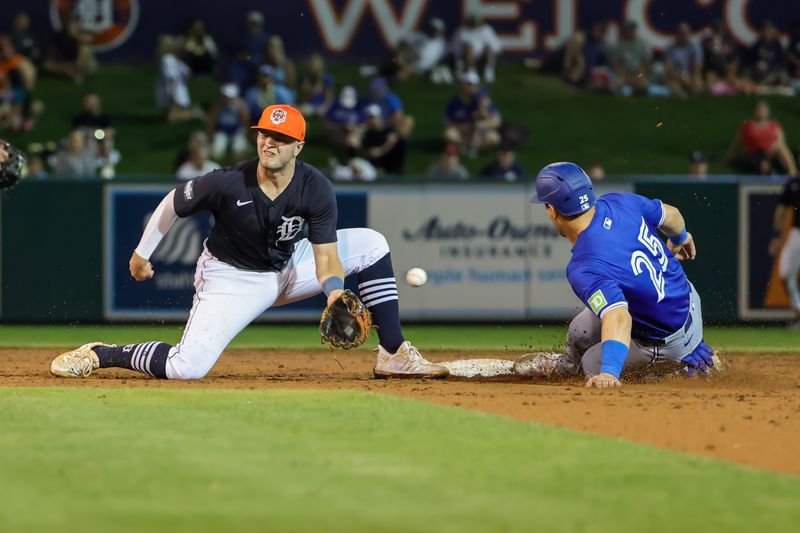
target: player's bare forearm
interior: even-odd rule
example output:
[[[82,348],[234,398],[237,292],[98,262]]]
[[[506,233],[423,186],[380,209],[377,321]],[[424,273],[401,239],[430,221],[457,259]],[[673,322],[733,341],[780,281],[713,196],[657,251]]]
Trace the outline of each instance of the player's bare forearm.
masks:
[[[337,277],[343,280],[345,275],[343,266],[338,255],[338,246],[336,242],[333,243],[319,244],[313,244],[312,247],[315,259],[316,275],[318,281],[321,287],[326,280],[333,277]],[[331,292],[328,296],[328,304],[340,296],[342,291],[339,289]]]
[[[622,344],[626,347],[630,346],[631,336],[632,318],[627,308],[623,307],[610,310],[603,316],[601,330],[601,338],[602,342],[615,341]],[[602,372],[588,379],[585,387],[590,388],[612,388],[621,386],[621,383],[617,377],[607,372]]]
[[[686,229],[685,221],[682,215],[678,209],[668,204],[663,204],[665,215],[664,222],[659,229],[670,239],[667,244],[674,256],[679,260],[693,260],[696,256],[696,247],[691,233],[682,234]]]
[[[675,207],[665,203],[663,205],[665,213],[664,222],[659,229],[669,237],[673,237],[679,235],[686,227],[685,221],[679,210]]]
[[[629,346],[631,339],[632,318],[627,308],[623,307],[612,309],[605,313],[602,319],[601,341],[614,340]]]

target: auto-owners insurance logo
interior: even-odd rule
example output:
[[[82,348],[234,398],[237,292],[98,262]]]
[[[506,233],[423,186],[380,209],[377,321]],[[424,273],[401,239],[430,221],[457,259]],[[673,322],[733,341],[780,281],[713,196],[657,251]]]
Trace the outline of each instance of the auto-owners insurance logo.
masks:
[[[402,235],[405,240],[411,242],[419,241],[437,244],[439,248],[439,256],[443,258],[470,258],[474,259],[511,258],[550,258],[553,252],[552,246],[560,238],[550,223],[521,223],[501,214],[482,224],[477,224],[465,219],[446,221],[439,216],[432,216],[415,227],[403,229]]]
[[[56,31],[60,31],[65,27],[68,20],[73,17],[77,18],[81,29],[91,34],[91,44],[95,51],[102,52],[109,51],[123,44],[133,32],[137,24],[139,16],[139,0],[127,0],[123,1],[113,0],[51,0],[49,9],[52,26]]]

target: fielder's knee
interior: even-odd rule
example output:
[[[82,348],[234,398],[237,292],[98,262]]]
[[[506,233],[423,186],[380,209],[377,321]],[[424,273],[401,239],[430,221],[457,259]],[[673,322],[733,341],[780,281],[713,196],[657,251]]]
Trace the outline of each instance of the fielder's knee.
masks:
[[[375,230],[368,228],[362,228],[360,237],[358,238],[363,239],[364,245],[368,247],[371,251],[370,256],[376,261],[388,254],[390,251],[388,243],[383,234]]]
[[[167,361],[167,375],[168,379],[177,380],[198,380],[204,378],[212,369],[220,354],[215,354],[212,350],[201,347],[197,347],[177,346],[175,352]]]

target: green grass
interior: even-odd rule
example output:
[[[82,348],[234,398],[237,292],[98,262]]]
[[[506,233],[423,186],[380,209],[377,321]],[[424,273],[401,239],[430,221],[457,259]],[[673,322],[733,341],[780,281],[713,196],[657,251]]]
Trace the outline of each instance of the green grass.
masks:
[[[446,349],[470,351],[490,350],[529,351],[547,350],[562,347],[567,327],[509,324],[496,326],[480,325],[461,326],[411,325],[404,328],[405,335],[422,349]],[[173,343],[179,341],[183,325],[135,326],[90,326],[38,325],[22,326],[0,325],[0,347],[67,347],[97,340],[119,344],[156,339]],[[727,353],[742,352],[800,352],[800,335],[782,328],[768,327],[737,326],[733,327],[709,327],[705,329],[705,339],[710,345]],[[231,347],[244,348],[270,348],[307,349],[320,347],[317,327],[310,325],[253,325],[247,328],[232,342]],[[373,342],[366,342],[364,349],[372,348]]]
[[[674,174],[687,172],[691,150],[702,150],[710,154],[712,162],[718,162],[724,154],[740,122],[751,114],[755,98],[742,96],[723,98],[624,98],[568,90],[557,78],[534,74],[518,65],[506,64],[499,68],[498,82],[491,87],[493,97],[505,118],[530,130],[530,138],[518,155],[523,166],[532,173],[553,160],[572,160],[582,164],[601,162],[609,174]],[[65,137],[72,118],[80,109],[81,96],[93,90],[103,96],[106,111],[112,116],[119,131],[118,147],[124,156],[117,170],[125,175],[170,177],[174,159],[192,129],[203,128],[202,122],[167,124],[154,107],[155,68],[120,65],[104,65],[80,87],[62,79],[40,78],[34,97],[45,102],[47,109],[34,131],[26,134],[3,133],[23,147],[30,143],[54,140]],[[403,99],[407,111],[415,117],[417,126],[410,140],[407,169],[408,174],[421,174],[436,157],[441,145],[442,112],[455,89],[451,86],[434,86],[424,79],[417,78],[397,84],[396,91]],[[800,144],[800,98],[769,98],[774,116],[782,122],[790,147]],[[310,163],[324,167],[331,153],[324,145],[324,131],[320,120],[314,118],[309,125],[309,138],[303,156]],[[191,93],[195,102],[208,109],[216,95],[218,84],[208,77],[191,80]],[[340,85],[351,82],[362,92],[367,81],[358,77],[355,65],[335,64],[331,67]],[[475,160],[464,161],[469,170],[476,174],[493,155],[488,153]],[[713,173],[730,173],[730,169],[712,166]]]
[[[160,531],[201,533],[207,531],[428,531],[444,532],[531,531],[565,532],[718,531],[792,531],[800,521],[800,479],[660,450],[638,444],[509,420],[494,416],[362,392],[78,389],[0,389],[0,411],[4,412],[0,444],[0,531]]]

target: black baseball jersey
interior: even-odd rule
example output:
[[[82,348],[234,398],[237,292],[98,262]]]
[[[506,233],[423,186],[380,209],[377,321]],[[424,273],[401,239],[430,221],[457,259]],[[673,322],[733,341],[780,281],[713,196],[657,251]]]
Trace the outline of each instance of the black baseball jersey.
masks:
[[[293,178],[287,187],[274,201],[267,197],[258,185],[257,174],[258,159],[254,158],[226,168],[216,170],[180,185],[175,189],[174,208],[178,216],[185,217],[200,211],[210,211],[214,216],[214,226],[207,242],[208,249],[217,258],[238,268],[256,271],[281,271],[292,255],[296,243],[306,235],[312,244],[336,243],[337,206],[333,186],[323,174],[310,165],[297,160]]]
[[[793,215],[793,225],[800,228],[800,218],[798,215],[798,210],[800,210],[800,178],[795,178],[788,181],[784,187],[780,200],[781,204],[791,208],[794,210]]]

